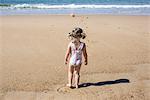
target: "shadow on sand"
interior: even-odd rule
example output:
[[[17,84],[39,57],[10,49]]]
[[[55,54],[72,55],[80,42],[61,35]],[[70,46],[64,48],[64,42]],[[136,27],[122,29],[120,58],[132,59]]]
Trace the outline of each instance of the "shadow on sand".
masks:
[[[80,88],[92,86],[98,86],[109,85],[123,83],[129,83],[131,82],[127,79],[116,79],[118,80],[110,81],[106,81],[93,83],[83,83],[79,85]]]

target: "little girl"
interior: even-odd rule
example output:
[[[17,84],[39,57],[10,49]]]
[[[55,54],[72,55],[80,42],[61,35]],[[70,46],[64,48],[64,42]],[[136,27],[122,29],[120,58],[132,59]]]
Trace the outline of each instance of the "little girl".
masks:
[[[87,56],[86,47],[85,43],[84,43],[80,41],[81,37],[83,40],[86,36],[82,29],[77,27],[78,28],[74,28],[70,34],[69,32],[69,37],[71,38],[71,42],[69,43],[65,58],[65,64],[69,63],[68,72],[68,82],[67,86],[71,88],[72,88],[73,73],[75,77],[74,76],[75,82],[75,87],[78,88],[80,75],[79,72],[80,74],[80,68],[82,64],[82,52],[84,57],[85,58],[84,63],[86,66],[88,62],[87,60]]]

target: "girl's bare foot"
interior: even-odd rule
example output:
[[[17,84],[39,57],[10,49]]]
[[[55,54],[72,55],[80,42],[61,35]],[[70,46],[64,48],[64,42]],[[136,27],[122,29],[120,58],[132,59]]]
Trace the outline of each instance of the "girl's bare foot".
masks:
[[[78,85],[74,86],[76,87],[76,89],[80,87]]]
[[[70,84],[66,84],[66,86],[71,88],[73,86]]]

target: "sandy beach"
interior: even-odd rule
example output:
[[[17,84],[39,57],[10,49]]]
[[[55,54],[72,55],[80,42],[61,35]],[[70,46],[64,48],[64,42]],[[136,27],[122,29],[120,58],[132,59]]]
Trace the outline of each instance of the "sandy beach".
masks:
[[[0,100],[149,100],[150,98],[150,36],[150,16],[126,16],[104,15],[77,15],[73,17],[66,15],[14,15],[12,16],[0,16],[0,78]],[[84,41],[87,45],[88,58],[89,60],[87,66],[83,65],[81,69],[80,89],[71,89],[64,86],[67,82],[67,67],[64,63],[64,58],[67,46],[69,42],[67,35],[72,29],[77,26],[83,28],[88,37]]]

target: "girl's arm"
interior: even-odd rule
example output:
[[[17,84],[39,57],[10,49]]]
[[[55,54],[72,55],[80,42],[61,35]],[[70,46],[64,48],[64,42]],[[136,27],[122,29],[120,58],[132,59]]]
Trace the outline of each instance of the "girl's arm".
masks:
[[[88,63],[88,57],[86,47],[85,43],[84,45],[83,50],[83,55],[85,59],[85,65],[89,64]]]
[[[65,57],[65,64],[69,63],[68,62],[68,59],[71,52],[71,48],[72,47],[68,46]]]

